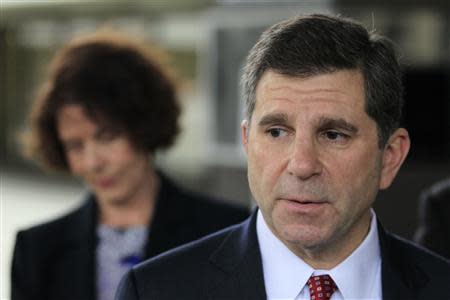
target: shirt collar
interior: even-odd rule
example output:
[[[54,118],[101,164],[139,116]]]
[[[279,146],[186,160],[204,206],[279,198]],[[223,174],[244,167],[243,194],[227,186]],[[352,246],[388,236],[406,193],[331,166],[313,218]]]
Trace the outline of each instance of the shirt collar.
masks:
[[[373,210],[371,210],[371,220],[369,232],[367,236],[354,252],[342,262],[334,268],[330,270],[315,270],[292,252],[276,237],[268,227],[259,209],[256,223],[258,240],[262,259],[265,287],[268,299],[280,298],[287,299],[294,299],[305,286],[309,277],[313,274],[318,275],[326,273],[332,277],[345,299],[363,299],[372,298],[377,293],[376,288],[376,282],[380,279],[381,265],[381,261],[376,216]]]
[[[294,299],[301,289],[307,282],[314,269],[300,259],[283,244],[272,232],[268,227],[264,219],[260,210],[258,210],[256,225],[257,229],[257,235],[262,259],[264,279],[268,299]]]
[[[377,291],[377,281],[381,275],[381,258],[379,244],[379,239],[375,212],[371,209],[371,221],[368,235],[353,253],[333,269],[329,271],[330,276],[332,277],[345,299],[364,299],[375,298]]]

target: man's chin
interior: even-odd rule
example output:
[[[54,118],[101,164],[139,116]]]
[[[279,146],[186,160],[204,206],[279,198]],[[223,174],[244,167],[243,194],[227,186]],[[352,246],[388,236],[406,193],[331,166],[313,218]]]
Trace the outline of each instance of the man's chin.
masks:
[[[287,244],[303,249],[311,249],[311,250],[319,248],[326,243],[327,238],[323,228],[317,228],[316,226],[297,224],[292,225],[287,225],[280,231],[279,238]]]

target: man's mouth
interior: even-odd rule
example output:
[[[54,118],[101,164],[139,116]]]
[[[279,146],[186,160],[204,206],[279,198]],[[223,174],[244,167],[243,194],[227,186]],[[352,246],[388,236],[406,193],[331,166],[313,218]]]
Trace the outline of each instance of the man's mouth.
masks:
[[[282,200],[289,210],[298,213],[312,213],[317,212],[325,207],[329,204],[326,200],[322,199],[306,198],[308,197],[303,198],[295,197],[288,197],[284,198],[281,198],[278,200]]]
[[[326,200],[315,197],[291,197],[287,196],[289,197],[282,197],[279,199],[298,203],[301,204],[322,204],[327,202]]]

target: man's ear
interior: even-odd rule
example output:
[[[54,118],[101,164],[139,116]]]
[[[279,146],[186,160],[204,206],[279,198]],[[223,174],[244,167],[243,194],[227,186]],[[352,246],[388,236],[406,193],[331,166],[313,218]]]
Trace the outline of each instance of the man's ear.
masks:
[[[246,153],[248,153],[248,140],[249,128],[249,124],[248,120],[244,119],[241,123],[241,136],[242,144]]]
[[[385,189],[389,187],[393,181],[397,173],[404,161],[409,151],[410,147],[410,141],[408,132],[403,128],[399,128],[393,133],[386,144],[383,152],[381,173],[379,189]]]

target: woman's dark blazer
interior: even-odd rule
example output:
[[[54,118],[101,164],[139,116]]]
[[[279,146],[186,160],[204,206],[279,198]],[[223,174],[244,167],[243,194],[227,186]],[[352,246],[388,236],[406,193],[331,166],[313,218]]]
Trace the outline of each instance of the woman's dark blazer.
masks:
[[[95,251],[97,244],[96,228],[98,217],[98,210],[94,195],[89,195],[87,200],[81,207],[67,215],[50,222],[18,232],[13,256],[11,286],[11,300],[96,300],[96,272]],[[149,258],[175,247],[194,240],[235,223],[242,221],[248,216],[248,212],[243,209],[235,208],[213,199],[187,192],[179,188],[163,175],[159,173],[161,181],[160,189],[158,194],[155,214],[149,229],[148,241],[145,247],[145,258]]]

